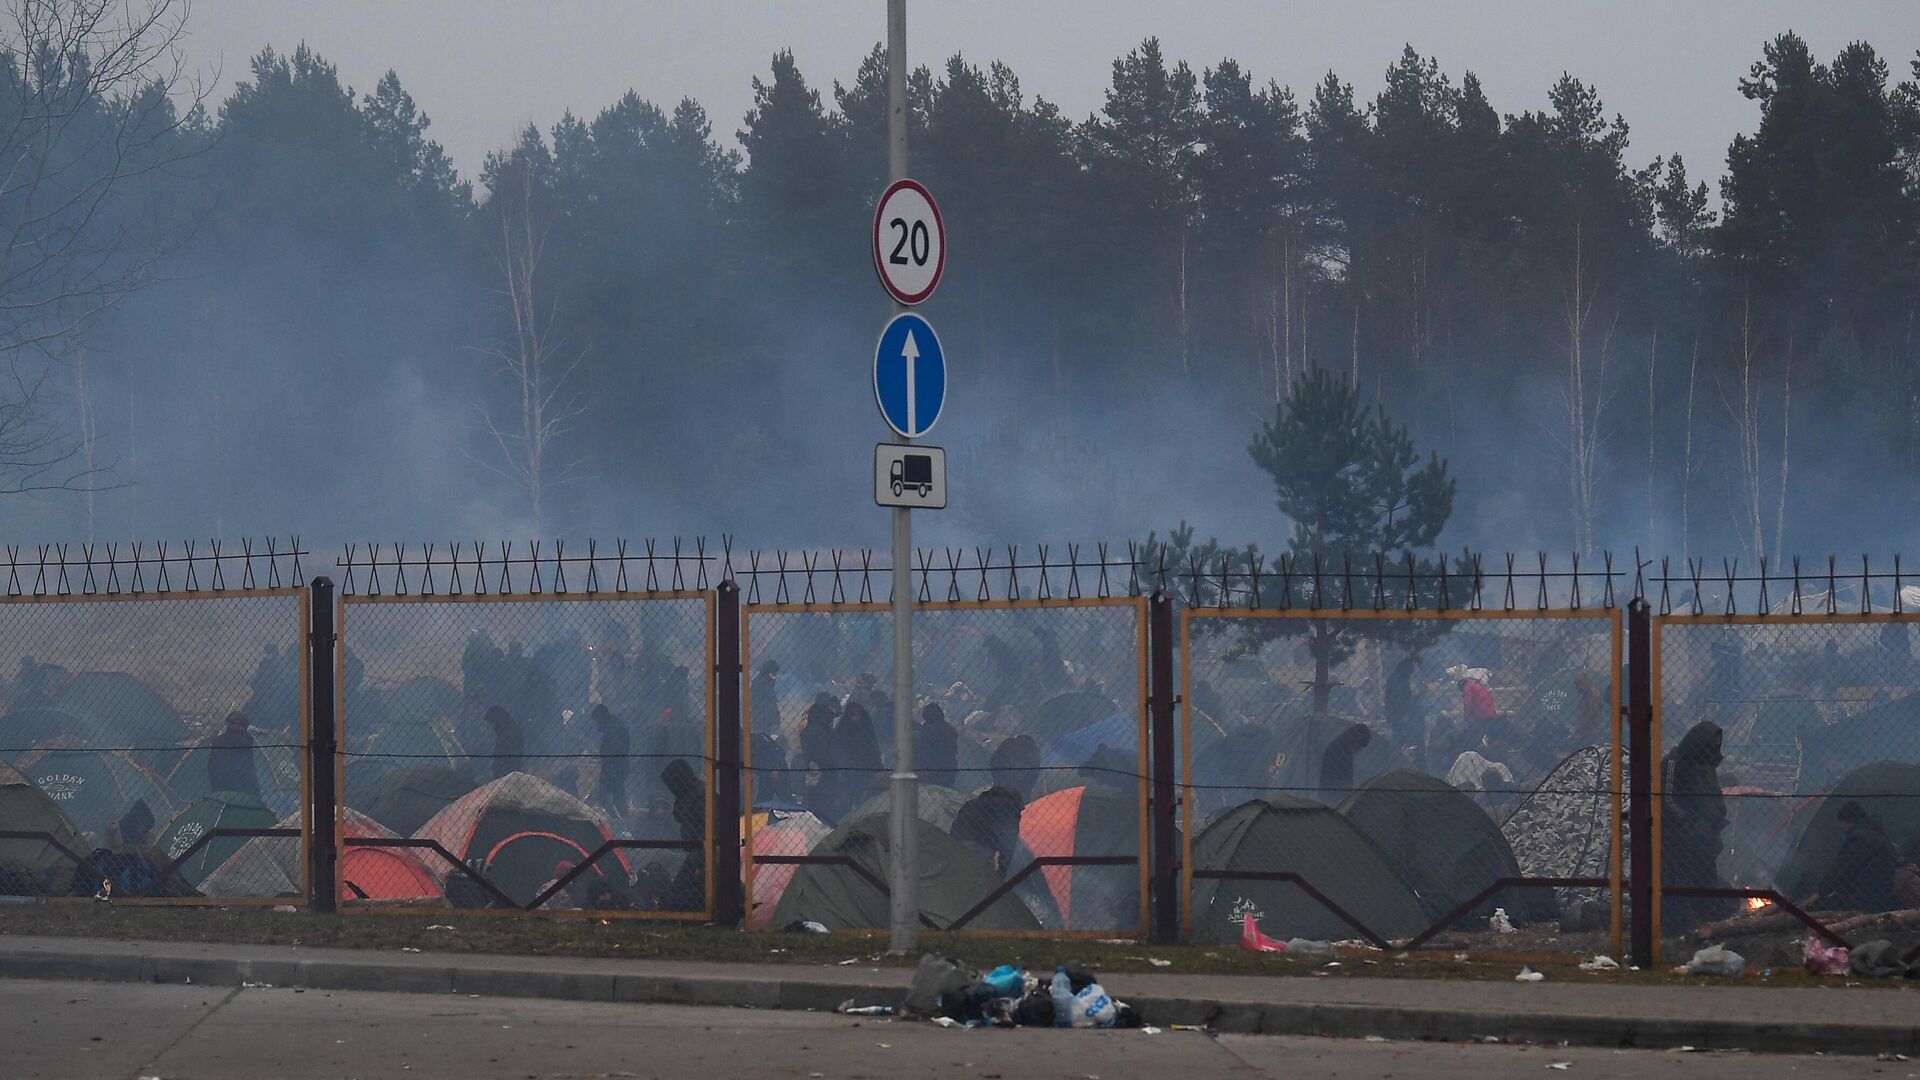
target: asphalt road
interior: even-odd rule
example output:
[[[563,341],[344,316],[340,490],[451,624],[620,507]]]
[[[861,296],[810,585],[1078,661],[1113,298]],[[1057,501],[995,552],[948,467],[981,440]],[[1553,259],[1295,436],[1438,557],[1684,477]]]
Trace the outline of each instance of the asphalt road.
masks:
[[[403,994],[15,980],[0,980],[0,1072],[10,1078],[164,1078],[168,1080],[261,1080],[281,1077],[452,1080],[613,1077],[891,1080],[899,1076],[1010,1080],[1124,1080],[1128,1078],[1419,1078],[1477,1080],[1509,1076],[1548,1076],[1559,1062],[1569,1077],[1630,1077],[1636,1080],[1790,1077],[1915,1077],[1920,1063],[1847,1058],[1350,1041],[1179,1033],[943,1030],[930,1025],[803,1013]]]

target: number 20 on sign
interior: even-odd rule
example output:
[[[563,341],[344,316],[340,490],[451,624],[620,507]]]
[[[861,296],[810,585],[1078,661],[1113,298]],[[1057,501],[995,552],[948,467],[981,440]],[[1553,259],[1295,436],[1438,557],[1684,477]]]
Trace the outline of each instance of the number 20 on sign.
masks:
[[[931,296],[938,284],[944,267],[945,251],[944,226],[937,207],[927,189],[915,180],[903,179],[888,186],[878,203],[873,228],[873,247],[876,269],[883,285],[896,301],[906,305],[918,304]]]

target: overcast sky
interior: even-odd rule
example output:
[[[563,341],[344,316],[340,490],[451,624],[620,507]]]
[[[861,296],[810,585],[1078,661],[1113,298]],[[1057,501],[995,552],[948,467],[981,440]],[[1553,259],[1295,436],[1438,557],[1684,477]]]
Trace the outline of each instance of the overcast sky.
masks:
[[[1017,72],[1028,94],[1047,97],[1078,120],[1099,107],[1112,60],[1151,34],[1160,37],[1169,56],[1200,68],[1232,55],[1261,79],[1276,78],[1303,98],[1329,68],[1371,100],[1404,43],[1436,57],[1451,76],[1473,69],[1503,114],[1544,107],[1547,88],[1566,70],[1588,80],[1632,126],[1634,163],[1679,150],[1696,177],[1718,176],[1731,135],[1752,128],[1757,112],[1735,85],[1768,38],[1790,28],[1805,36],[1824,61],[1851,40],[1869,40],[1904,78],[1920,41],[1920,0],[1610,0],[1603,2],[1528,0],[1328,0],[1316,3],[1251,0],[914,0],[909,5],[910,62],[935,66],[958,50],[979,63],[1001,58]],[[823,90],[850,79],[864,53],[884,35],[885,0],[623,2],[576,0],[193,0],[188,57],[209,74],[218,67],[222,98],[263,44],[289,50],[303,40],[339,67],[342,77],[363,93],[390,67],[433,120],[430,134],[446,146],[464,175],[473,176],[485,151],[503,145],[529,120],[547,129],[566,108],[589,117],[630,88],[664,106],[690,95],[706,106],[718,132],[730,142],[751,100],[751,77],[765,73],[774,50],[790,45],[809,81]]]

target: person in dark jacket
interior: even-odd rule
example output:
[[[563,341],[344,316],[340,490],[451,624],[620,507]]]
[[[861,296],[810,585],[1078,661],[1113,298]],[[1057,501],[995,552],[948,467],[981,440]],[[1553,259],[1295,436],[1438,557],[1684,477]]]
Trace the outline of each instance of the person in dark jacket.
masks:
[[[216,791],[232,791],[260,798],[260,788],[256,758],[257,744],[249,732],[250,721],[246,713],[237,711],[227,715],[224,730],[211,740],[207,766],[210,789]]]
[[[1729,819],[1718,769],[1723,759],[1721,727],[1711,721],[1701,721],[1690,728],[1676,747],[1662,761],[1662,799],[1661,866],[1662,880],[1675,886],[1721,887],[1717,864],[1724,847],[1724,835]],[[1663,899],[1663,920],[1677,930],[1730,915],[1732,902],[1718,899],[1673,897]]]
[[[523,735],[520,722],[504,708],[494,705],[488,707],[484,719],[492,733],[493,743],[491,774],[496,779],[521,769],[524,750]]]
[[[599,733],[599,778],[596,795],[608,810],[619,816],[626,815],[630,771],[631,735],[625,722],[616,716],[602,703],[593,705],[590,716]]]
[[[1408,650],[1388,673],[1385,683],[1384,701],[1387,724],[1395,746],[1409,753],[1413,760],[1424,763],[1426,737],[1425,724],[1417,694],[1417,678],[1420,662],[1417,653]]]
[[[1019,734],[1005,740],[994,749],[990,759],[990,767],[994,783],[1011,789],[1021,794],[1023,800],[1033,792],[1040,779],[1042,755],[1037,742],[1025,734]]]
[[[937,703],[928,703],[921,712],[914,746],[915,770],[927,783],[949,787],[954,785],[958,763],[958,735],[952,725],[946,720],[942,706]]]
[[[1372,740],[1372,731],[1364,723],[1353,723],[1330,742],[1322,757],[1319,787],[1330,803],[1338,803],[1354,790],[1354,759]]]
[[[780,668],[776,662],[768,661],[753,679],[750,687],[751,701],[752,732],[756,735],[778,735],[780,727],[777,684]]]
[[[1019,791],[1004,785],[995,785],[978,793],[960,808],[952,824],[951,835],[989,860],[1003,878],[1010,872],[1011,862],[1020,843],[1020,823],[1025,801]]]
[[[878,740],[873,721],[866,708],[857,702],[849,701],[835,726],[836,739],[841,753],[843,771],[838,776],[839,812],[843,814],[879,790],[884,790],[884,769]]]
[[[1816,894],[1802,905],[1809,909],[1854,911],[1872,913],[1894,910],[1897,906],[1894,892],[1895,874],[1901,862],[1882,824],[1868,813],[1860,803],[1849,800],[1838,812],[1839,827],[1845,836],[1842,845],[1821,881]]]
[[[801,782],[809,809],[829,822],[836,821],[839,812],[845,808],[832,805],[837,797],[837,774],[843,763],[838,734],[834,731],[839,709],[831,695],[821,691],[808,709],[798,740],[798,752],[793,756],[791,767],[804,775]]]

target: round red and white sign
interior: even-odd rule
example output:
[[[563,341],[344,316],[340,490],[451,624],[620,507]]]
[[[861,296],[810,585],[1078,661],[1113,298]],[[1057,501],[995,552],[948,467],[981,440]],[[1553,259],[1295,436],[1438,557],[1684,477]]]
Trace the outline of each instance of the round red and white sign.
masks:
[[[944,267],[945,251],[944,226],[937,207],[927,189],[915,180],[903,179],[890,184],[878,202],[873,229],[873,251],[876,269],[884,287],[900,304],[913,305],[924,301],[936,290]]]

